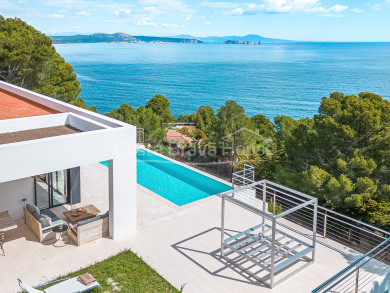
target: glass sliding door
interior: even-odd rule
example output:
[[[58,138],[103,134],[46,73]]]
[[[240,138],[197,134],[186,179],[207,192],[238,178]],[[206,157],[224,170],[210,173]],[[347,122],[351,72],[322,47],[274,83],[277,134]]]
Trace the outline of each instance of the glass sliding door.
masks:
[[[35,178],[35,195],[36,205],[41,209],[45,209],[61,205],[68,203],[67,188],[67,174],[66,170],[63,170],[50,173],[43,177]]]
[[[51,173],[51,177],[52,195],[51,199],[52,201],[51,206],[56,206],[61,205],[67,203],[66,184],[66,172],[67,171],[63,170],[62,171],[58,171]]]
[[[49,181],[49,177],[47,173],[47,176],[38,178],[35,179],[35,194],[36,206],[40,209],[46,209],[50,207],[50,203],[49,196],[50,192],[49,191],[49,187],[48,183]]]

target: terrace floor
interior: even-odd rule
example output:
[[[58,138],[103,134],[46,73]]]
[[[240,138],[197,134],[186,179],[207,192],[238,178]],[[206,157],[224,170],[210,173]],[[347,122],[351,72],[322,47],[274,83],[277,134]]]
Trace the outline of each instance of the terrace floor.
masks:
[[[127,248],[136,253],[172,284],[179,289],[183,284],[185,292],[309,292],[352,262],[360,255],[354,251],[332,241],[321,239],[324,243],[328,243],[334,248],[321,244],[317,244],[316,262],[272,290],[261,284],[230,265],[219,257],[220,241],[220,198],[213,196],[182,207],[178,207],[139,185],[138,190],[138,232],[126,241],[114,241],[107,238],[100,239],[78,247],[71,244],[65,247],[59,248],[38,243],[29,228],[25,226],[22,219],[18,220],[18,229],[6,232],[7,241],[5,245],[6,257],[0,255],[0,262],[2,269],[0,276],[0,284],[1,292],[18,292],[16,278],[20,278],[26,282],[35,285],[102,260]],[[104,213],[108,208],[108,169],[102,165],[96,164],[82,167],[81,180],[83,204],[93,203]],[[259,223],[260,217],[235,205],[226,202],[227,210],[226,227],[228,233],[245,230]],[[71,208],[66,206],[53,209],[60,216],[66,208]],[[106,276],[111,278],[115,280],[115,276]]]
[[[0,144],[3,144],[19,142],[31,140],[44,138],[64,135],[77,133],[81,131],[69,125],[62,125],[60,126],[48,127],[14,132],[0,133]]]

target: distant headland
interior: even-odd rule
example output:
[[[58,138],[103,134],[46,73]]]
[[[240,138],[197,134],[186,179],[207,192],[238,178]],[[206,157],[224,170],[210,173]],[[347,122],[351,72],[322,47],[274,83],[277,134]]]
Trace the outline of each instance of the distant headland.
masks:
[[[54,44],[79,43],[166,43],[170,42],[175,43],[203,43],[199,40],[195,39],[171,37],[165,37],[143,36],[134,36],[129,34],[123,33],[106,34],[104,33],[96,33],[89,35],[82,35],[82,34],[67,36],[50,36]]]
[[[144,36],[136,36],[125,33],[116,33],[112,34],[100,33],[95,33],[93,34],[83,34],[67,35],[54,35],[50,36],[54,44],[86,43],[196,43],[213,43],[236,44],[253,44],[276,43],[289,43],[295,41],[269,38],[251,34],[244,36],[227,36],[219,37],[215,36],[211,37],[196,37],[189,35],[179,35],[168,37]]]

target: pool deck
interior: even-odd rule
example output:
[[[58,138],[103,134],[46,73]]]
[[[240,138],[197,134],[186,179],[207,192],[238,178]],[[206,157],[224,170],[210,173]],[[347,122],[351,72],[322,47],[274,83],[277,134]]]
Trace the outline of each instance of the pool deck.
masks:
[[[26,282],[35,285],[102,260],[124,249],[128,248],[140,256],[152,267],[177,288],[184,286],[184,293],[216,292],[309,292],[326,280],[355,260],[360,254],[333,241],[320,239],[329,245],[317,244],[316,262],[272,290],[227,263],[219,257],[220,241],[220,223],[221,199],[215,195],[181,207],[176,206],[163,198],[138,185],[138,232],[130,238],[123,241],[115,241],[107,238],[103,238],[78,247],[72,244],[59,248],[38,243],[29,228],[25,226],[22,219],[18,220],[18,229],[6,232],[7,241],[5,245],[6,257],[0,255],[0,264],[3,269],[0,278],[0,292],[18,292],[16,278],[20,278]],[[102,211],[106,211],[108,206],[108,168],[100,164],[82,166],[81,179],[83,205],[92,203]],[[226,220],[226,234],[244,230],[259,223],[260,217],[228,202],[226,208],[229,215]],[[70,207],[64,206],[53,210],[59,215]],[[115,276],[106,276],[111,278],[115,280]]]

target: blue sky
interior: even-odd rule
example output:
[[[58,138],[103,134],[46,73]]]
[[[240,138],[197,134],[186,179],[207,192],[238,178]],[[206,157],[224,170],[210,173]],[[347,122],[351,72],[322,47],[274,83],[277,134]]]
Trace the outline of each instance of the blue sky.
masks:
[[[19,17],[43,32],[49,34],[53,33],[72,32],[86,33],[101,32],[111,33],[118,32],[123,32],[135,35],[144,35],[167,36],[182,34],[190,34],[196,36],[212,36],[258,34],[266,37],[313,41],[390,41],[390,0],[266,0],[222,1],[204,0],[197,1],[191,0],[143,0],[129,1],[119,0],[115,1],[103,0],[96,1],[88,0],[0,0],[0,14],[6,17]]]

